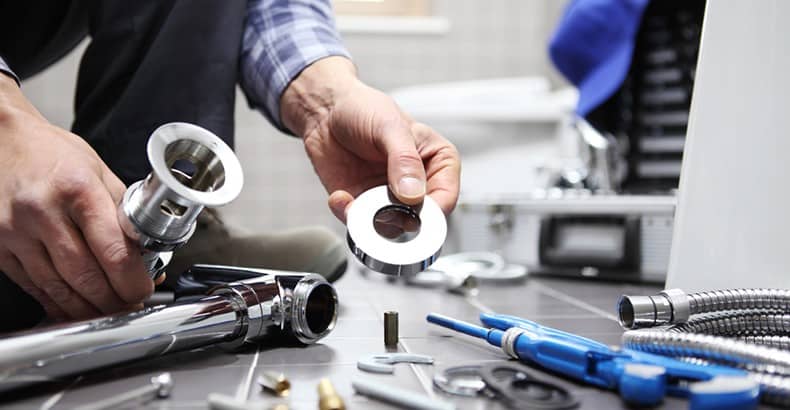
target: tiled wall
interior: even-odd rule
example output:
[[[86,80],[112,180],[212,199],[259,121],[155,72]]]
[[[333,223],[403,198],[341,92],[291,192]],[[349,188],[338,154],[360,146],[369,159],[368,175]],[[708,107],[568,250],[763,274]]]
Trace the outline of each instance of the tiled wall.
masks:
[[[372,84],[385,90],[407,85],[435,82],[529,75],[548,75],[557,80],[546,56],[547,42],[565,4],[563,0],[434,0],[434,14],[448,19],[451,26],[446,34],[406,35],[368,35],[344,34],[344,38],[356,61],[362,77]]]
[[[433,82],[526,75],[547,75],[556,80],[546,56],[546,42],[565,2],[556,0],[434,0],[435,15],[447,17],[450,24],[449,32],[442,34],[344,34],[345,40],[354,57],[362,78],[374,86],[387,90],[402,86]],[[240,94],[237,109],[237,151],[244,167],[246,183],[244,192],[238,200],[223,210],[231,223],[250,231],[278,229],[308,224],[328,225],[340,233],[343,229],[326,208],[326,193],[318,181],[298,139],[281,135],[266,123],[258,113],[250,111]],[[68,128],[72,118],[72,99],[80,48],[46,72],[23,84],[26,94],[52,122]]]

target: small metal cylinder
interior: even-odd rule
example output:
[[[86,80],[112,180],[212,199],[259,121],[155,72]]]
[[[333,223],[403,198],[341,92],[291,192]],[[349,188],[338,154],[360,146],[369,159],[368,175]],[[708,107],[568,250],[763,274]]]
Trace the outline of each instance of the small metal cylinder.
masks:
[[[345,405],[341,397],[337,393],[329,379],[324,378],[320,380],[318,385],[319,403],[319,410],[345,410]]]
[[[398,312],[394,311],[388,311],[384,313],[384,340],[385,346],[390,347],[397,347],[399,337],[398,334],[399,331],[398,326]]]

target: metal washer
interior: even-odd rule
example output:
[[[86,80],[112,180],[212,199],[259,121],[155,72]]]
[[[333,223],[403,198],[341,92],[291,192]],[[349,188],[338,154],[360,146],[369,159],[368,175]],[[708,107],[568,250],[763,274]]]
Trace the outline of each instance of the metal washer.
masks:
[[[430,266],[438,257],[447,235],[447,228],[445,216],[436,202],[426,195],[420,210],[410,207],[420,218],[420,232],[412,239],[405,242],[395,242],[380,235],[374,228],[374,218],[379,211],[388,207],[405,207],[407,206],[391,199],[386,184],[366,191],[353,201],[347,215],[347,240],[350,248],[359,261],[372,270],[391,275],[401,275],[418,273]]]
[[[446,369],[442,372],[437,372],[434,374],[433,381],[435,387],[448,394],[469,397],[475,397],[482,394],[486,387],[485,383],[480,376],[480,372],[481,366],[477,365],[470,365],[466,366],[459,366]],[[459,383],[457,379],[470,378],[477,379],[472,382]]]

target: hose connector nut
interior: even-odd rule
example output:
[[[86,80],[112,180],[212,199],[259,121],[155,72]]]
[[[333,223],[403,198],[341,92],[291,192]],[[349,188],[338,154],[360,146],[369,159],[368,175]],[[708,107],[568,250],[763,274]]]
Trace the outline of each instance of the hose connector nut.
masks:
[[[688,296],[683,290],[675,288],[676,289],[667,289],[659,292],[659,295],[664,296],[670,303],[672,315],[669,323],[674,324],[685,323],[690,318],[690,305]]]
[[[669,289],[660,292],[657,296],[632,296],[624,295],[620,297],[617,306],[620,325],[627,329],[633,329],[658,326],[667,324],[682,323],[688,320],[690,313],[690,306],[688,298],[685,292],[679,289]]]

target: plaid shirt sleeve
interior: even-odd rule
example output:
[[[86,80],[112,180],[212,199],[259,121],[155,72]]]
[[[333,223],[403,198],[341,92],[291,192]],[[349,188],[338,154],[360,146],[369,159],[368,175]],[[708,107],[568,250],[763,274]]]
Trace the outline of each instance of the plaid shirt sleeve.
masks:
[[[335,26],[330,0],[248,0],[240,63],[240,85],[246,96],[251,107],[258,109],[280,130],[290,134],[280,121],[280,97],[290,83],[302,70],[319,59],[330,56],[340,56],[351,57],[343,45]]]
[[[20,83],[19,79],[16,75],[9,67],[4,60],[0,56],[0,73],[7,75],[13,78],[17,83],[18,84]]]

